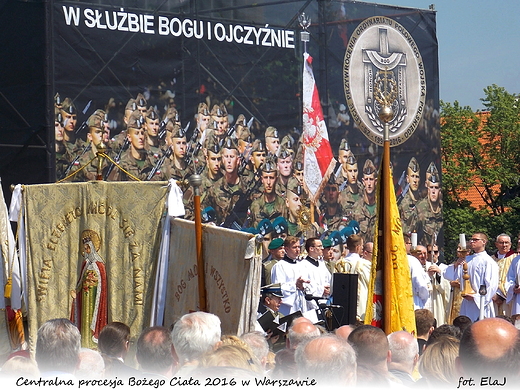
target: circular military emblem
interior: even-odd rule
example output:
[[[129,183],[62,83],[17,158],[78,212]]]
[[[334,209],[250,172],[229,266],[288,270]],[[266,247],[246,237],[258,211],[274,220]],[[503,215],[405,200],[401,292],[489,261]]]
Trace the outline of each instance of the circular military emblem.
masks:
[[[351,114],[359,128],[368,139],[382,146],[384,125],[378,116],[383,106],[392,106],[393,115],[389,122],[390,146],[398,146],[411,137],[421,121],[425,106],[426,94],[426,76],[423,61],[418,47],[409,32],[401,25],[392,19],[381,16],[369,18],[360,23],[353,32],[344,56],[343,77],[345,96]]]

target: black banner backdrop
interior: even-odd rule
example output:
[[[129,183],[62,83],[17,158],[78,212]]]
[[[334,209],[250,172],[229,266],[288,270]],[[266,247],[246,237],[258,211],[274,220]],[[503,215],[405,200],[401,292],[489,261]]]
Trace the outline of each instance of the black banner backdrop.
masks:
[[[225,103],[232,123],[240,113],[255,118],[253,132],[261,139],[267,126],[276,126],[282,136],[290,132],[294,134],[301,130],[301,98],[302,50],[298,17],[304,11],[311,20],[308,52],[314,57],[313,66],[334,153],[337,154],[341,139],[346,138],[358,162],[360,175],[367,158],[379,165],[380,148],[363,135],[345,97],[344,79],[345,55],[352,37],[366,19],[374,17],[387,18],[396,22],[408,32],[421,55],[426,83],[425,105],[420,122],[407,141],[391,148],[394,177],[399,192],[405,188],[407,167],[412,157],[416,157],[420,170],[420,197],[426,197],[426,169],[432,161],[440,172],[439,101],[438,59],[435,26],[435,12],[431,11],[346,1],[235,1],[231,4],[227,1],[113,1],[107,4],[79,1],[53,1],[41,3],[12,2],[19,13],[35,12],[49,5],[46,22],[36,19],[32,28],[44,29],[37,42],[48,41],[48,52],[41,63],[45,76],[39,66],[36,73],[31,70],[38,64],[19,64],[19,68],[29,76],[46,78],[38,88],[40,103],[36,109],[47,121],[41,121],[19,140],[26,146],[35,140],[33,134],[39,132],[38,147],[45,149],[49,157],[47,166],[54,167],[53,96],[58,92],[62,98],[70,97],[78,110],[78,126],[97,108],[108,110],[112,137],[124,128],[122,118],[126,102],[141,92],[147,97],[149,106],[156,106],[161,113],[169,102],[174,102],[184,126],[189,120],[193,129],[198,102]],[[52,181],[57,180],[51,168],[27,181]],[[4,108],[2,116],[18,122],[21,111],[15,102],[16,111]],[[10,181],[27,180],[21,171],[9,169]],[[32,159],[32,170],[44,170],[42,162]],[[40,54],[42,48],[37,44],[26,48]],[[2,171],[14,165],[12,160],[3,162]],[[9,129],[5,127],[1,135],[8,140]],[[442,231],[437,230],[438,242],[442,244]]]

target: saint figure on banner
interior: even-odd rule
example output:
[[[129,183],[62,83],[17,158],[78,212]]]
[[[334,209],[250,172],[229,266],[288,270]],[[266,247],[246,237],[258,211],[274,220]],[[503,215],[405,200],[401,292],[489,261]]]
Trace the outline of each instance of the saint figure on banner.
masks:
[[[100,247],[101,241],[97,232],[90,230],[86,230],[82,232],[83,255],[83,260],[80,273],[76,287],[71,293],[73,300],[71,315],[71,321],[75,323],[81,334],[81,346],[87,348],[96,348],[99,334],[102,329],[108,322],[107,301],[107,282],[105,265],[104,261],[98,253]]]

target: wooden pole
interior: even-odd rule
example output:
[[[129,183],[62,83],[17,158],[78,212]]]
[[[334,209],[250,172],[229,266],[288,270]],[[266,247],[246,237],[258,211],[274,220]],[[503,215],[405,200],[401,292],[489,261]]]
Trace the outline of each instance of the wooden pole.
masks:
[[[200,188],[199,187],[202,183],[201,175],[194,174],[189,179],[190,184],[194,187],[194,203],[195,225],[196,250],[197,260],[198,296],[199,294],[199,310],[202,311],[207,312],[206,288],[205,283],[205,270],[203,254],[202,224],[201,215]]]

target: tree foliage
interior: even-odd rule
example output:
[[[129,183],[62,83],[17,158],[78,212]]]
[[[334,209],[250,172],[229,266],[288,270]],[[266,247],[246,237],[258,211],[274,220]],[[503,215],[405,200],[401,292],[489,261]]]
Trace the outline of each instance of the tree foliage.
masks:
[[[504,88],[493,85],[484,89],[485,98],[481,99],[486,111],[475,114],[470,107],[462,107],[456,100],[453,104],[441,102],[441,141],[442,149],[444,208],[444,216],[446,232],[446,252],[454,252],[459,232],[469,234],[475,231],[483,231],[492,237],[504,232],[514,235],[518,234],[520,218],[520,201],[518,197],[520,190],[520,96],[508,93]],[[478,211],[465,199],[465,192],[472,187],[476,188],[485,206]]]

